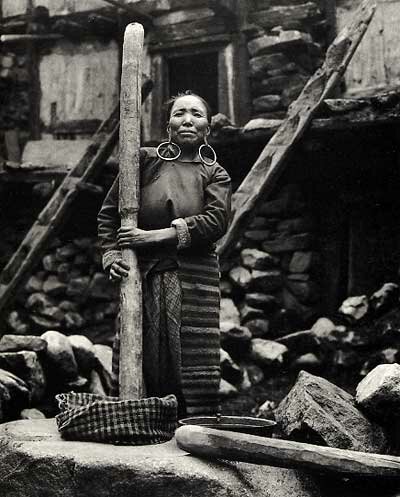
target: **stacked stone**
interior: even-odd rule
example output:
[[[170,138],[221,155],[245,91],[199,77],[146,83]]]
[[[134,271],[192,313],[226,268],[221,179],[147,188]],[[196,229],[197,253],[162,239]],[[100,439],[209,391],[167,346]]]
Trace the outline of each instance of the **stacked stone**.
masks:
[[[27,64],[27,58],[25,54],[17,54],[10,52],[0,52],[0,90],[2,94],[2,104],[0,112],[0,129],[12,129],[16,128],[23,129],[28,129],[29,109],[29,74]]]
[[[307,320],[317,313],[319,293],[316,274],[318,267],[318,249],[315,241],[313,220],[299,188],[295,185],[288,185],[273,199],[261,205],[255,218],[239,243],[238,251],[239,255],[223,274],[222,290],[225,295],[233,298],[240,310],[241,325],[246,325],[256,337],[276,337],[286,333],[303,320]]]
[[[316,40],[316,32],[315,28],[321,20],[321,14],[316,1],[290,2],[280,0],[273,2],[262,0],[257,0],[249,16],[249,20],[253,29],[248,30],[248,46],[253,112],[253,117],[280,118],[293,100],[299,95],[306,82],[313,73],[322,63],[323,47]]]
[[[62,331],[68,334],[83,333],[105,343],[110,342],[114,331],[114,322],[118,308],[118,287],[110,283],[101,266],[101,254],[95,238],[77,238],[68,242],[55,241],[35,271],[27,282],[23,291],[18,298],[18,302],[13,311],[9,314],[7,322],[11,332],[18,334],[37,334],[49,329]]]
[[[105,345],[95,345],[86,337],[79,335],[67,336],[56,331],[48,331],[40,336],[20,335],[3,335],[0,340],[0,422],[9,421],[15,419],[25,419],[42,418],[46,415],[52,416],[56,414],[54,399],[54,394],[70,391],[86,391],[101,395],[105,395],[109,392],[111,380],[111,363],[112,351],[110,347]]]

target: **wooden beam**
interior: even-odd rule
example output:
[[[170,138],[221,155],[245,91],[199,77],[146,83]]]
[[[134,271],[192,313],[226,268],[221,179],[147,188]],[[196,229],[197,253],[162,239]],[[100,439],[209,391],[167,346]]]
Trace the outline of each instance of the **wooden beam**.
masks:
[[[31,42],[52,41],[58,40],[65,37],[59,34],[5,34],[0,36],[0,41],[5,44],[11,43],[22,42]]]
[[[400,457],[346,450],[291,441],[257,436],[189,425],[178,428],[175,435],[178,446],[191,454],[210,459],[220,459],[289,468],[329,473],[339,475],[363,477],[376,477],[400,480]]]
[[[264,149],[233,197],[233,203],[234,217],[228,232],[219,243],[218,252],[221,256],[226,255],[233,247],[248,225],[260,201],[272,192],[276,185],[278,180],[288,165],[288,159],[295,146],[303,135],[323,102],[340,82],[346,68],[365,33],[376,9],[375,5],[369,0],[365,0],[356,13],[351,23],[341,32],[328,49],[324,64],[309,80],[297,100],[290,105],[287,116],[276,133]]]
[[[133,16],[135,20],[147,26],[153,26],[153,17],[148,14],[138,9],[134,6],[129,4],[125,4],[125,3],[119,0],[103,0],[104,2],[114,6],[127,12]]]

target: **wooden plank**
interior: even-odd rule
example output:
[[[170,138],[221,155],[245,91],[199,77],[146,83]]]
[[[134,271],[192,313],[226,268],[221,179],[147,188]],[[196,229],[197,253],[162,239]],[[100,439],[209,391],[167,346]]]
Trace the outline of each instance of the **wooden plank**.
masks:
[[[400,479],[400,457],[352,451],[297,442],[218,430],[197,426],[188,426],[179,427],[175,435],[178,446],[182,449],[196,456],[214,459],[220,459],[267,465],[288,468],[292,468],[360,477],[380,477]]]
[[[127,26],[124,39],[121,84],[120,115],[120,166],[119,189],[119,212],[121,220],[121,227],[137,227],[139,204],[139,167],[141,91],[142,57],[144,33],[143,27],[136,22]],[[135,250],[125,246],[122,250],[122,259],[130,268],[128,276],[121,281],[120,288],[120,338],[121,342],[120,351],[119,393],[121,399],[140,399],[143,394],[142,349],[142,298],[141,275]]]
[[[219,255],[224,255],[231,250],[239,236],[244,232],[259,202],[272,192],[279,178],[286,168],[290,154],[293,150],[295,145],[303,135],[324,100],[338,84],[357,47],[366,31],[375,11],[375,7],[369,0],[365,0],[356,14],[352,23],[341,32],[328,49],[324,65],[309,80],[297,100],[291,104],[286,118],[276,133],[264,149],[248,174],[233,197],[234,218],[228,231],[219,244],[218,249]]]

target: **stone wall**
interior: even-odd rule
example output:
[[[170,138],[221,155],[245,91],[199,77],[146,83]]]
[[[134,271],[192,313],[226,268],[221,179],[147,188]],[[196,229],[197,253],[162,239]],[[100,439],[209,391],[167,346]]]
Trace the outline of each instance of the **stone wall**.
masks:
[[[223,267],[222,292],[228,303],[227,313],[221,320],[231,321],[232,301],[239,311],[233,321],[250,329],[253,337],[276,338],[310,322],[319,312],[318,259],[318,240],[312,215],[299,185],[289,183],[272,199],[262,204],[258,210],[257,214],[237,246],[234,255]]]
[[[257,0],[249,14],[249,20],[253,29],[248,31],[249,75],[251,90],[253,116],[273,117],[282,117],[289,104],[299,95],[306,82],[313,73],[322,63],[323,49],[326,42],[325,35],[320,35],[321,28],[324,24],[323,15],[317,1],[291,1],[277,0],[273,2],[261,0]]]

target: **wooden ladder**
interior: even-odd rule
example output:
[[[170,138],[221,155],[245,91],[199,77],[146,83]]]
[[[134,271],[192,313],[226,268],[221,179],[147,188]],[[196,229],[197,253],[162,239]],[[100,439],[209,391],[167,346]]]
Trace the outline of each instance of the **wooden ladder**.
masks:
[[[97,192],[101,191],[100,187],[93,184],[92,182],[110,156],[119,139],[119,103],[113,110],[108,118],[103,121],[94,135],[91,142],[86,149],[82,157],[74,168],[68,173],[43,209],[8,263],[0,274],[0,316],[4,313],[6,307],[16,295],[19,287],[25,283],[34,267],[46,250],[50,242],[65,219],[72,204],[80,191],[92,191]],[[148,80],[142,84],[142,98],[144,101],[152,88],[152,82]]]

